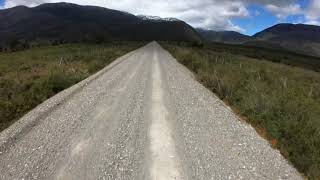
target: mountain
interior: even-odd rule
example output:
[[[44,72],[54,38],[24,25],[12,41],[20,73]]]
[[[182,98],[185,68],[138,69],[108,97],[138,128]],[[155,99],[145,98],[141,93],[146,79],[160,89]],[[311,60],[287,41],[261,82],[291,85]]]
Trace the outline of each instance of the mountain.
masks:
[[[169,21],[173,22],[178,21],[182,21],[176,18],[162,18],[158,16],[152,16],[140,15],[136,16],[143,20],[147,21],[156,22],[164,22]]]
[[[215,31],[209,30],[197,29],[198,32],[204,40],[211,42],[216,42],[232,44],[242,44],[250,46],[261,47],[273,49],[279,49],[293,51],[297,53],[311,55],[320,57],[320,26],[309,25],[301,24],[277,24],[258,33],[252,36],[248,36],[241,34],[237,32],[229,31]]]
[[[272,46],[279,46],[286,49],[300,53],[308,54],[318,56],[320,56],[320,28],[319,26],[300,24],[277,24],[258,33],[253,36],[254,41],[246,43],[248,44],[260,46],[260,45],[268,43]]]
[[[179,20],[170,20],[164,19],[161,21],[152,21],[141,18],[128,13],[100,7],[90,6],[83,6],[67,3],[48,3],[32,8],[21,6],[8,9],[0,10],[0,45],[6,45],[10,42],[21,41],[33,41],[37,39],[52,41],[72,41],[90,40],[94,39],[99,40],[134,40],[149,41],[153,40],[174,41],[192,41],[190,42],[200,41],[201,39],[197,32],[190,26],[184,22]]]
[[[197,31],[201,36],[204,40],[212,42],[217,42],[233,44],[238,44],[243,43],[250,40],[251,38],[250,36],[244,35],[240,33],[233,31],[218,31],[199,29],[198,27]]]
[[[262,40],[274,41],[293,40],[314,41],[320,42],[320,36],[316,35],[320,34],[320,27],[318,26],[313,25],[297,24],[278,24],[276,25],[259,32],[253,36],[255,39]]]

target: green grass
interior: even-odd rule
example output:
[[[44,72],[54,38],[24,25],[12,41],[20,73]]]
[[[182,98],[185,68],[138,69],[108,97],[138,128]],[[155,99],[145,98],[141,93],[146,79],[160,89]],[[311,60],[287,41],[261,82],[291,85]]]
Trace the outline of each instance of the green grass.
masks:
[[[219,96],[223,100],[229,104],[233,109],[261,132],[261,129],[267,131],[267,137],[274,146],[280,149],[281,153],[291,161],[299,171],[304,173],[308,178],[315,179],[320,178],[320,90],[320,73],[314,71],[258,59],[251,58],[231,53],[226,50],[222,51],[204,47],[205,48],[190,47],[164,44],[164,47],[170,51],[179,61],[195,73],[198,80],[204,85]]]
[[[93,44],[69,44],[56,46],[42,47],[18,52],[6,53],[0,53],[0,131],[4,129],[21,117],[27,112],[42,102],[59,92],[75,84],[101,69],[110,63],[118,57],[143,45],[143,43],[135,43],[131,43]]]
[[[320,72],[320,58],[318,57],[310,56],[305,54],[301,54],[286,50],[272,47],[268,48],[269,47],[259,47],[248,45],[231,45],[215,43],[211,43],[206,45],[205,46],[206,49],[218,51],[223,52],[227,52],[235,54],[244,55],[248,57],[255,58],[261,60],[266,60],[278,63],[280,63],[292,66],[299,67],[306,69],[309,69],[315,71]]]
[[[300,67],[306,69],[312,70],[320,73],[320,57],[313,56],[302,54],[287,50],[270,46],[263,47],[259,47],[251,45],[243,44],[245,45],[235,44],[212,43],[207,43],[202,45],[202,49],[211,50],[218,52],[222,52],[229,53],[246,56],[246,57],[255,58],[259,60],[265,60],[273,62],[280,63],[296,67]],[[177,45],[181,45],[188,46],[193,45],[189,43],[174,43]]]

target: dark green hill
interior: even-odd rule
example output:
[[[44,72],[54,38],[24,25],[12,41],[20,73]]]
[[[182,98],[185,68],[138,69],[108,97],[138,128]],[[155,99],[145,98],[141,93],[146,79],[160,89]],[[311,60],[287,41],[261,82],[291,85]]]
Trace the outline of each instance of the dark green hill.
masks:
[[[90,6],[83,6],[67,3],[50,3],[31,8],[20,6],[8,9],[0,10],[0,43],[2,47],[13,46],[18,42],[24,41],[28,42],[41,39],[53,42],[73,42],[89,40],[103,41],[110,40],[135,40],[144,41],[149,40],[178,41],[199,42],[201,39],[196,31],[190,26],[184,22],[179,20],[173,21],[149,21],[128,13],[100,7]]]
[[[244,35],[240,33],[233,31],[215,31],[211,30],[197,29],[198,32],[202,37],[204,39],[207,41],[212,42],[217,42],[233,44],[238,44],[243,43],[250,40],[251,38],[250,36]]]
[[[252,36],[247,36],[237,32],[229,31],[217,31],[198,29],[197,30],[201,35],[204,40],[211,42],[217,42],[231,44],[244,44],[252,46],[267,48],[280,49],[284,49],[298,53],[303,54],[320,57],[320,28],[319,26],[300,24],[277,24],[258,33]]]
[[[320,28],[319,26],[300,24],[279,24],[274,26],[260,32],[254,35],[255,42],[250,44],[255,44],[259,46],[265,42],[269,43],[272,46],[279,46],[286,49],[300,53],[312,55],[320,56]]]

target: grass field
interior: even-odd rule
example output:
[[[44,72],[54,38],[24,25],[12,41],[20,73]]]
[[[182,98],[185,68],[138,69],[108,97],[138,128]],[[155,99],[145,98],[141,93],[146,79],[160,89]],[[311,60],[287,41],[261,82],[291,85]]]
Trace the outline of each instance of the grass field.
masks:
[[[255,127],[259,133],[268,138],[274,147],[280,149],[281,153],[291,161],[294,166],[308,177],[312,179],[316,179],[320,178],[320,79],[320,73],[305,69],[253,58],[229,52],[230,50],[224,50],[205,47],[201,48],[163,44],[165,48],[171,52],[180,62],[194,72],[198,80],[205,86],[211,90],[227,103],[244,119]],[[273,59],[277,59],[277,54],[271,54]]]
[[[27,112],[48,98],[86,78],[104,67],[114,60],[118,57],[143,45],[143,43],[135,43],[123,43],[103,44],[99,45],[95,44],[72,44],[35,48],[28,50],[18,52],[6,53],[0,53],[0,131],[6,128]]]
[[[311,56],[290,51],[283,49],[270,46],[263,47],[259,47],[251,45],[230,44],[216,43],[206,43],[202,45],[203,49],[209,50],[213,50],[217,52],[222,52],[235,54],[257,59],[258,60],[265,60],[273,62],[279,63],[311,70],[318,72],[320,72],[320,57]],[[190,43],[174,43],[177,45],[190,46]]]

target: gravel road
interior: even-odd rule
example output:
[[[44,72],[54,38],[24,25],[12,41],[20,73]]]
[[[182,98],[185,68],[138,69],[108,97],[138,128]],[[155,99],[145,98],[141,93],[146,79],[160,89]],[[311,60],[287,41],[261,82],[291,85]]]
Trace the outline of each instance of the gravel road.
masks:
[[[51,98],[27,114],[17,122],[0,134],[0,180],[15,179],[72,179],[76,180],[101,179],[121,179],[136,180],[149,179],[155,180],[186,179],[195,180],[224,179],[302,179],[298,172],[283,158],[277,150],[271,148],[267,141],[260,137],[252,127],[238,120],[237,116],[214,95],[193,79],[192,74],[156,43],[153,42],[120,58],[96,74]]]

